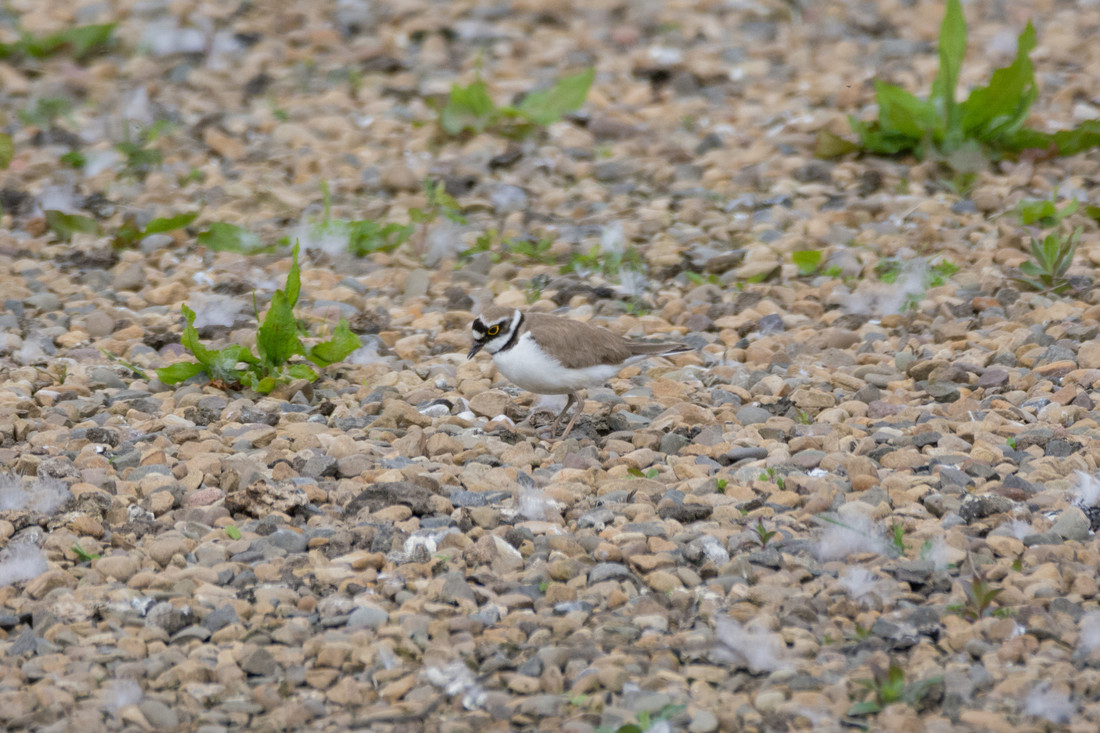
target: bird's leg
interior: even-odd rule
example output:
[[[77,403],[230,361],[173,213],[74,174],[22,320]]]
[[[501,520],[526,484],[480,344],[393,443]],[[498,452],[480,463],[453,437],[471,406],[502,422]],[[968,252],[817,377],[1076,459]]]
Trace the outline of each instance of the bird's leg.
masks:
[[[577,408],[567,426],[559,438],[564,439],[569,434],[579,416],[583,412],[584,406],[584,399],[583,401],[575,391],[570,396],[571,401],[575,400],[577,404]]]
[[[552,440],[562,419],[576,399],[576,393],[574,392],[568,395],[567,401],[563,409],[554,420],[550,432],[550,437]]]

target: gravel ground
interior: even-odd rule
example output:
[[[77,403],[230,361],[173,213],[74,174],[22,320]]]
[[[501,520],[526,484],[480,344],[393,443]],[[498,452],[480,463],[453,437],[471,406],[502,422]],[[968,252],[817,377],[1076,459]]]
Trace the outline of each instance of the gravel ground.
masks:
[[[977,175],[968,193],[930,161],[812,157],[818,130],[847,134],[846,116],[871,117],[875,75],[923,94],[935,72],[940,2],[513,2],[337,1],[252,3],[14,0],[0,17],[0,41],[14,41],[13,18],[40,36],[74,24],[117,22],[117,46],[78,65],[70,53],[0,63],[0,120],[16,146],[0,192],[0,465],[0,726],[7,730],[591,731],[636,722],[660,730],[1096,731],[1100,718],[1099,523],[1100,365],[1094,273],[1100,254],[1096,222],[1086,218],[1068,295],[1020,292],[1010,274],[1028,256],[1016,202],[1059,194],[1095,204],[1099,155],[1000,163]],[[684,340],[696,351],[631,367],[597,390],[568,439],[548,442],[534,433],[561,404],[515,389],[484,355],[467,362],[472,315],[489,303],[567,314],[633,337]],[[256,255],[210,251],[195,236],[219,221],[246,227],[268,245],[287,235],[303,244],[300,318],[318,335],[346,316],[365,347],[312,382],[291,382],[266,395],[200,379],[169,387],[153,371],[183,358],[181,304],[195,308],[204,342],[254,344],[253,292],[262,311],[291,266],[287,247]],[[1031,124],[1051,130],[1098,116],[1100,6],[1093,2],[975,3],[967,4],[971,48],[962,83],[975,86],[1012,58],[1017,32],[1033,16],[1040,95]],[[439,135],[432,104],[480,72],[499,103],[590,65],[597,73],[583,110],[521,141],[487,133],[456,140]],[[318,231],[325,182],[333,218],[404,223],[425,202],[424,179],[441,180],[465,211],[466,224],[439,218],[394,252],[355,257]],[[121,225],[199,210],[190,227],[112,247]],[[848,715],[892,664],[907,697],[876,714]],[[96,218],[101,231],[58,242],[43,216],[48,209]],[[164,158],[145,172],[115,144],[138,140],[158,119],[169,123],[148,146]],[[541,253],[496,256],[507,239],[551,242]],[[801,276],[791,254],[822,250],[822,274]],[[488,230],[498,231],[493,249],[454,261]],[[82,171],[58,162],[75,149],[86,157]]]

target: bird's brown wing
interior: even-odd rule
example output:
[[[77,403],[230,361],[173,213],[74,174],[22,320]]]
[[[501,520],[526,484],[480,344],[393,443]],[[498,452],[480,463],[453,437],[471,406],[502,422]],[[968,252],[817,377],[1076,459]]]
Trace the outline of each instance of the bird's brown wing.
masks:
[[[549,315],[527,313],[525,321],[526,328],[538,333],[531,333],[535,341],[548,352],[557,357],[564,367],[574,369],[610,364],[619,364],[634,355],[629,342],[608,330],[580,322]]]

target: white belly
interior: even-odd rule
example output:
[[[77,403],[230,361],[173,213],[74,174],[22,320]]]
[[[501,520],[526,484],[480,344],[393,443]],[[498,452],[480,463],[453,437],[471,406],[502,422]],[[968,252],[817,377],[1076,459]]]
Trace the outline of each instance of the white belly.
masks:
[[[556,360],[541,350],[526,332],[512,348],[493,355],[494,364],[507,379],[523,389],[540,394],[567,394],[575,390],[604,384],[621,370],[622,365],[601,365],[579,369],[567,369]]]

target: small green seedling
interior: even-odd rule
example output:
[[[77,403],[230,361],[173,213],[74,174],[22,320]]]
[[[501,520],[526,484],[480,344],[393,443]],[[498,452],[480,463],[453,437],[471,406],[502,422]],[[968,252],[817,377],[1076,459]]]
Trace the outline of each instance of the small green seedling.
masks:
[[[525,300],[528,305],[532,305],[541,299],[544,291],[549,283],[549,278],[544,274],[539,274],[529,280],[525,287]]]
[[[693,285],[701,285],[705,284],[720,285],[720,279],[717,274],[711,273],[704,275],[703,274],[691,271],[686,271],[682,273]]]
[[[1080,204],[1075,197],[1060,208],[1056,204],[1057,192],[1056,190],[1050,199],[1040,200],[1024,200],[1019,202],[1017,206],[1017,212],[1021,225],[1026,226],[1034,225],[1046,229],[1056,227],[1067,217],[1077,212]]]
[[[124,174],[129,176],[139,181],[144,181],[148,174],[161,165],[163,161],[163,155],[160,150],[152,146],[160,136],[172,127],[171,123],[162,120],[140,131],[134,139],[127,130],[127,139],[115,145],[116,150],[125,155]]]
[[[659,474],[659,470],[655,467],[649,469],[645,472],[643,472],[639,469],[634,467],[629,467],[627,473],[633,477],[653,479]]]
[[[98,350],[108,359],[119,364],[129,370],[133,376],[143,380],[148,379],[147,373],[142,369],[133,363],[129,362],[101,347]]]
[[[94,553],[89,553],[84,550],[79,543],[74,543],[71,548],[71,551],[78,557],[81,562],[90,562],[99,559],[101,555]]]
[[[122,249],[134,247],[143,239],[151,234],[165,233],[185,228],[195,221],[200,212],[187,212],[170,217],[153,219],[144,227],[139,227],[136,218],[131,214],[126,216],[121,227],[116,231],[111,245],[116,249]]]
[[[777,487],[781,490],[785,490],[785,478],[773,467],[768,467],[759,475],[759,480],[764,481],[774,481]]]
[[[892,542],[893,546],[897,551],[899,555],[904,556],[906,551],[904,540],[905,532],[905,527],[899,522],[897,522],[892,525],[891,530]]]
[[[1030,21],[1017,39],[1017,55],[1009,66],[995,70],[988,85],[975,88],[964,102],[956,102],[955,93],[967,44],[967,28],[960,0],[948,0],[939,38],[939,73],[933,82],[930,98],[922,100],[899,87],[876,80],[875,95],[879,110],[878,120],[865,122],[849,117],[850,126],[860,139],[858,145],[823,131],[819,138],[817,155],[830,157],[860,150],[876,154],[895,155],[911,152],[919,158],[936,155],[947,162],[959,151],[978,150],[992,157],[1014,157],[1027,150],[1034,150],[1045,156],[1069,156],[1100,145],[1100,120],[1089,120],[1074,128],[1048,134],[1025,126],[1032,105],[1039,96],[1034,71],[1029,55],[1036,45],[1036,33]]]
[[[1006,444],[1010,449],[1015,450],[1017,449],[1017,442],[1015,437],[1008,437],[1006,440]]]
[[[543,580],[538,584],[538,588],[540,593],[545,594],[549,587],[549,581]]]
[[[553,245],[553,241],[547,238],[543,238],[536,241],[512,238],[502,242],[510,254],[541,264],[554,264],[556,257],[550,251]]]
[[[778,530],[767,530],[762,519],[758,519],[757,523],[753,530],[755,534],[754,538],[758,543],[762,549],[766,549],[769,542],[778,534]]]
[[[0,133],[0,170],[7,169],[14,158],[14,146],[13,141],[10,135],[4,133]]]
[[[727,479],[721,478],[715,478],[715,484],[716,492],[720,494],[725,494],[728,483]]]
[[[904,669],[892,660],[886,669],[875,663],[871,664],[872,678],[855,680],[858,684],[865,688],[864,696],[871,695],[866,699],[850,707],[847,714],[851,716],[868,715],[880,712],[890,705],[897,702],[905,702],[911,705],[919,703],[933,686],[942,683],[943,676],[937,676],[906,685]]]
[[[993,604],[996,598],[1003,592],[1004,588],[994,586],[986,577],[984,571],[975,570],[970,581],[960,581],[965,597],[965,604],[955,604],[948,606],[948,610],[972,621],[980,620],[993,612]]]
[[[310,222],[310,237],[316,240],[326,237],[337,237],[346,239],[349,251],[357,256],[365,256],[378,252],[392,252],[411,238],[414,230],[413,225],[405,225],[394,223],[381,223],[370,219],[356,220],[344,220],[331,218],[331,199],[327,181],[322,181],[323,213],[320,220]],[[287,236],[279,243],[289,245],[290,241]]]
[[[362,345],[359,337],[351,332],[346,320],[340,319],[332,338],[307,348],[301,341],[301,332],[293,311],[298,299],[301,286],[298,259],[299,248],[296,244],[292,251],[292,264],[284,287],[273,294],[270,306],[257,331],[257,355],[244,345],[234,344],[218,350],[205,348],[198,340],[198,332],[194,327],[195,313],[186,305],[180,306],[187,323],[181,339],[184,346],[195,358],[196,362],[180,362],[157,370],[158,377],[166,384],[175,384],[204,373],[211,381],[225,385],[243,385],[261,393],[270,393],[278,384],[297,379],[315,380],[319,376],[309,364],[288,362],[295,356],[302,356],[319,368],[342,360]],[[259,315],[254,303],[257,319]]]
[[[803,250],[793,252],[791,256],[794,263],[797,267],[800,276],[807,276],[814,275],[819,270],[824,254],[821,250]]]
[[[528,136],[538,129],[549,125],[582,106],[595,76],[594,69],[590,68],[580,73],[564,77],[548,89],[528,94],[516,105],[497,106],[488,94],[488,87],[480,76],[468,86],[453,85],[447,103],[439,113],[438,122],[440,130],[451,137],[491,132],[513,139],[520,139]]]
[[[1072,265],[1082,230],[1078,228],[1069,237],[1059,232],[1052,232],[1041,240],[1031,236],[1030,252],[1033,260],[1022,263],[1020,267],[1022,275],[1012,279],[1017,283],[1031,290],[1056,294],[1063,294],[1074,285],[1066,274]]]
[[[227,536],[232,540],[237,540],[241,539],[242,535],[241,531],[234,525],[230,524],[225,526],[225,532]]]
[[[72,100],[66,97],[40,97],[28,108],[17,112],[18,119],[25,125],[36,127],[44,130],[48,130],[56,125],[57,121],[63,117],[71,121],[72,117],[73,104]]]

